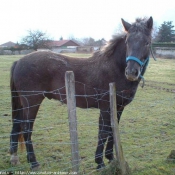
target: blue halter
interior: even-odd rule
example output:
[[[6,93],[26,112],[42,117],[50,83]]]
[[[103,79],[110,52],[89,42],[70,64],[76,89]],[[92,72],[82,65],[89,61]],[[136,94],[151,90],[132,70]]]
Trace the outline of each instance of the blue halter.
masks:
[[[149,57],[147,57],[147,60],[146,58],[144,62],[143,62],[137,58],[133,56],[130,56],[126,58],[126,62],[129,62],[127,61],[131,60],[135,61],[142,67],[146,65],[147,66],[149,62]]]
[[[142,74],[143,68],[145,65],[147,68],[149,61],[149,57],[146,58],[144,62],[143,62],[137,58],[133,56],[130,56],[126,58],[126,62],[130,61],[131,60],[137,62],[141,67],[141,71],[140,69],[141,73],[140,76],[139,76],[143,81],[143,83],[142,88],[144,85],[144,78],[141,74]]]

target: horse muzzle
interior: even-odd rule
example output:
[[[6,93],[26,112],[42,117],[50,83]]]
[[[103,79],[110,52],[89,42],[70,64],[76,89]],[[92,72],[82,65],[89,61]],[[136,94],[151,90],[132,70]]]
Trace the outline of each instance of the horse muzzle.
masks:
[[[128,56],[126,59],[126,63],[130,62],[131,60],[133,63],[137,63],[138,64],[127,65],[126,69],[125,70],[125,75],[128,80],[133,81],[137,81],[139,78],[140,77],[142,78],[143,76],[141,74],[143,70],[143,67],[148,65],[149,59],[149,57],[146,58],[144,62],[143,62],[139,59],[133,56]]]
[[[133,81],[137,81],[139,77],[140,73],[140,70],[139,70],[135,68],[129,69],[128,66],[125,70],[125,75],[128,80]]]

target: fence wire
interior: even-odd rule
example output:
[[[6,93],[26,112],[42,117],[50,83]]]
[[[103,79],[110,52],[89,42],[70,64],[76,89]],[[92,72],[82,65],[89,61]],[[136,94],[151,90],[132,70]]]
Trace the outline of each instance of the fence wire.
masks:
[[[174,128],[175,124],[175,92],[162,89],[156,89],[151,81],[151,85],[146,84],[144,89],[139,88],[135,98],[131,104],[126,107],[122,115],[120,123],[120,132],[125,159],[133,170],[135,169],[144,168],[144,166],[158,160],[165,160],[167,155],[173,148],[175,144],[175,140],[174,138],[175,132]],[[35,153],[38,160],[41,166],[41,171],[54,172],[71,172],[72,167],[71,162],[71,154],[69,130],[69,124],[67,112],[67,106],[57,101],[46,99],[41,105],[34,125],[34,129],[32,137]],[[96,165],[94,161],[96,146],[97,148],[98,126],[99,109],[90,109],[92,108],[83,109],[77,108],[77,114],[78,136],[79,144],[80,166],[80,172],[83,174],[99,174],[101,173],[96,171]],[[9,148],[10,133],[12,126],[10,98],[10,90],[5,90],[0,92],[1,99],[3,99],[0,103],[1,107],[0,116],[0,138],[1,142],[0,153],[0,172],[14,172],[30,170],[30,166],[26,159],[26,152],[17,151],[20,158],[20,165],[15,166],[9,165],[10,155],[8,154]],[[109,95],[109,91],[100,90],[100,95],[99,90],[95,89],[96,94],[89,96],[85,93],[81,98],[93,98],[98,102],[101,100],[99,96]],[[49,93],[60,93],[59,89]],[[45,92],[32,92],[35,95]],[[83,85],[86,93],[86,85],[82,84]],[[105,160],[106,166],[108,168],[107,160]],[[119,96],[123,93],[118,92]]]

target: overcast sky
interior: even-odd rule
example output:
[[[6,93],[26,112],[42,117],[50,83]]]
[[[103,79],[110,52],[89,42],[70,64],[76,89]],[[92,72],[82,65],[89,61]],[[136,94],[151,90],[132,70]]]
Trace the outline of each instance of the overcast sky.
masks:
[[[10,41],[16,42],[20,42],[22,37],[26,35],[28,29],[35,30],[41,30],[48,33],[51,37],[58,41],[62,35],[63,39],[67,39],[71,36],[74,36],[75,38],[92,37],[96,39],[104,38],[108,41],[119,27],[121,17],[122,18],[129,22],[134,22],[137,17],[146,17],[152,16],[154,21],[157,26],[159,26],[165,21],[172,21],[175,26],[175,0],[124,0],[56,0],[0,0],[0,44]]]

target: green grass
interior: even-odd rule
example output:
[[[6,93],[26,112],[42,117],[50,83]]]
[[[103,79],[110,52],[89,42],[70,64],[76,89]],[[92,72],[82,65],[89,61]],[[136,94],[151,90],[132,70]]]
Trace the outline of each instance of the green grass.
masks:
[[[175,163],[165,161],[171,150],[175,149],[175,93],[167,92],[166,89],[175,89],[175,60],[171,59],[158,59],[158,61],[151,60],[146,73],[144,77],[146,82],[144,88],[139,87],[135,98],[131,104],[127,106],[122,116],[120,124],[120,133],[124,155],[124,156],[130,167],[133,175],[175,175]],[[41,165],[41,171],[50,171],[54,172],[61,171],[66,172],[71,169],[71,156],[68,126],[67,106],[61,104],[57,101],[51,100],[44,100],[40,108],[34,127],[34,131],[32,137],[36,156]],[[30,170],[30,166],[26,160],[26,152],[19,152],[19,154],[21,164],[16,167],[12,167],[9,163],[10,155],[8,154],[9,144],[9,136],[11,129],[11,118],[10,95],[9,85],[10,69],[13,61],[18,60],[21,56],[0,56],[0,133],[0,141],[1,145],[0,150],[0,171],[7,170],[18,170],[25,171]],[[80,169],[83,174],[102,174],[95,171],[96,165],[94,162],[94,155],[97,143],[99,109],[84,109],[77,109],[80,157],[82,158]],[[74,54],[68,55],[73,56],[86,57],[90,55]],[[154,88],[150,86],[150,84],[155,86]]]

